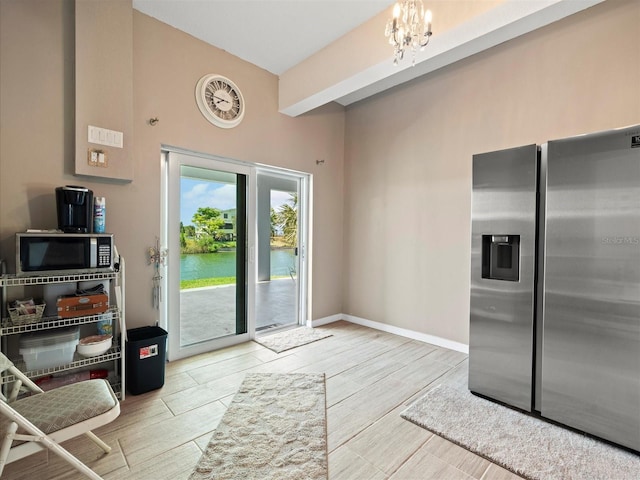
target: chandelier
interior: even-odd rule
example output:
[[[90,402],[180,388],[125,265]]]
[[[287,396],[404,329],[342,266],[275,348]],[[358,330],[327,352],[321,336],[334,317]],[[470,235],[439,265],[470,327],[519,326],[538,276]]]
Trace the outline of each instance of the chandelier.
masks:
[[[424,10],[422,0],[403,0],[396,3],[393,9],[393,16],[387,23],[385,31],[385,36],[389,38],[389,42],[394,48],[394,65],[398,64],[399,60],[402,60],[406,49],[410,48],[412,53],[413,60],[411,65],[415,65],[415,56],[417,50],[421,50],[428,44],[432,34],[431,27],[432,14],[430,10]]]

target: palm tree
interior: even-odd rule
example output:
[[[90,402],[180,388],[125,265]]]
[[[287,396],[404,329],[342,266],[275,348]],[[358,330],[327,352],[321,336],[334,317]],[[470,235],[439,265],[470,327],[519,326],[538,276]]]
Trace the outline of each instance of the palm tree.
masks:
[[[278,219],[278,225],[280,226],[283,233],[283,242],[288,246],[293,247],[297,245],[297,208],[298,198],[297,193],[291,193],[290,196],[291,204],[287,203],[281,205],[277,215]]]
[[[270,208],[270,217],[271,233],[270,235],[272,239],[277,235],[278,221],[279,223],[278,216],[278,215],[274,208]]]

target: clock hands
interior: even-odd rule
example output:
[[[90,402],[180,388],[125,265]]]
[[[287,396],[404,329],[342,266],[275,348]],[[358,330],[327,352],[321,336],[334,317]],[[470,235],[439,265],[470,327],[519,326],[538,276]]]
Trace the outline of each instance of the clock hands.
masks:
[[[225,119],[230,120],[238,115],[239,104],[236,108],[236,99],[228,99],[223,96],[219,96],[215,93],[211,91],[210,98],[211,106],[220,112],[215,114]],[[226,91],[222,93],[227,93]]]
[[[229,101],[223,98],[219,97],[214,94],[213,97],[215,106],[223,102],[228,103],[229,103]],[[218,100],[217,103],[215,100]]]

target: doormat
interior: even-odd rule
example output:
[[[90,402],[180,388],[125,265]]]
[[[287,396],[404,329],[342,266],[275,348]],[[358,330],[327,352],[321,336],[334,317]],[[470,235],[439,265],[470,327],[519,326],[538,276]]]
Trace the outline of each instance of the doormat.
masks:
[[[279,353],[332,336],[329,332],[318,329],[306,327],[300,327],[294,329],[288,330],[273,334],[257,336],[255,341],[277,353]]]
[[[274,374],[255,373],[247,375],[212,436],[210,441],[188,480],[256,479],[326,480],[328,476],[325,388],[325,374]]]
[[[576,480],[607,479],[626,480],[637,479],[640,471],[640,456],[584,435],[519,412],[474,395],[469,391],[438,385],[400,414],[403,418],[459,445],[523,477],[534,480]]]

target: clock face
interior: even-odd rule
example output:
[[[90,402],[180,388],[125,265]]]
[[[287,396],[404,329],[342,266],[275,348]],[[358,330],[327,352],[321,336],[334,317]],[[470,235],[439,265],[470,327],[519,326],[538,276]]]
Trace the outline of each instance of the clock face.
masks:
[[[198,81],[195,92],[197,104],[201,112],[206,119],[215,125],[224,128],[231,128],[237,126],[241,121],[244,115],[245,110],[244,99],[238,87],[230,80],[222,76],[214,74],[209,74],[204,76]]]

